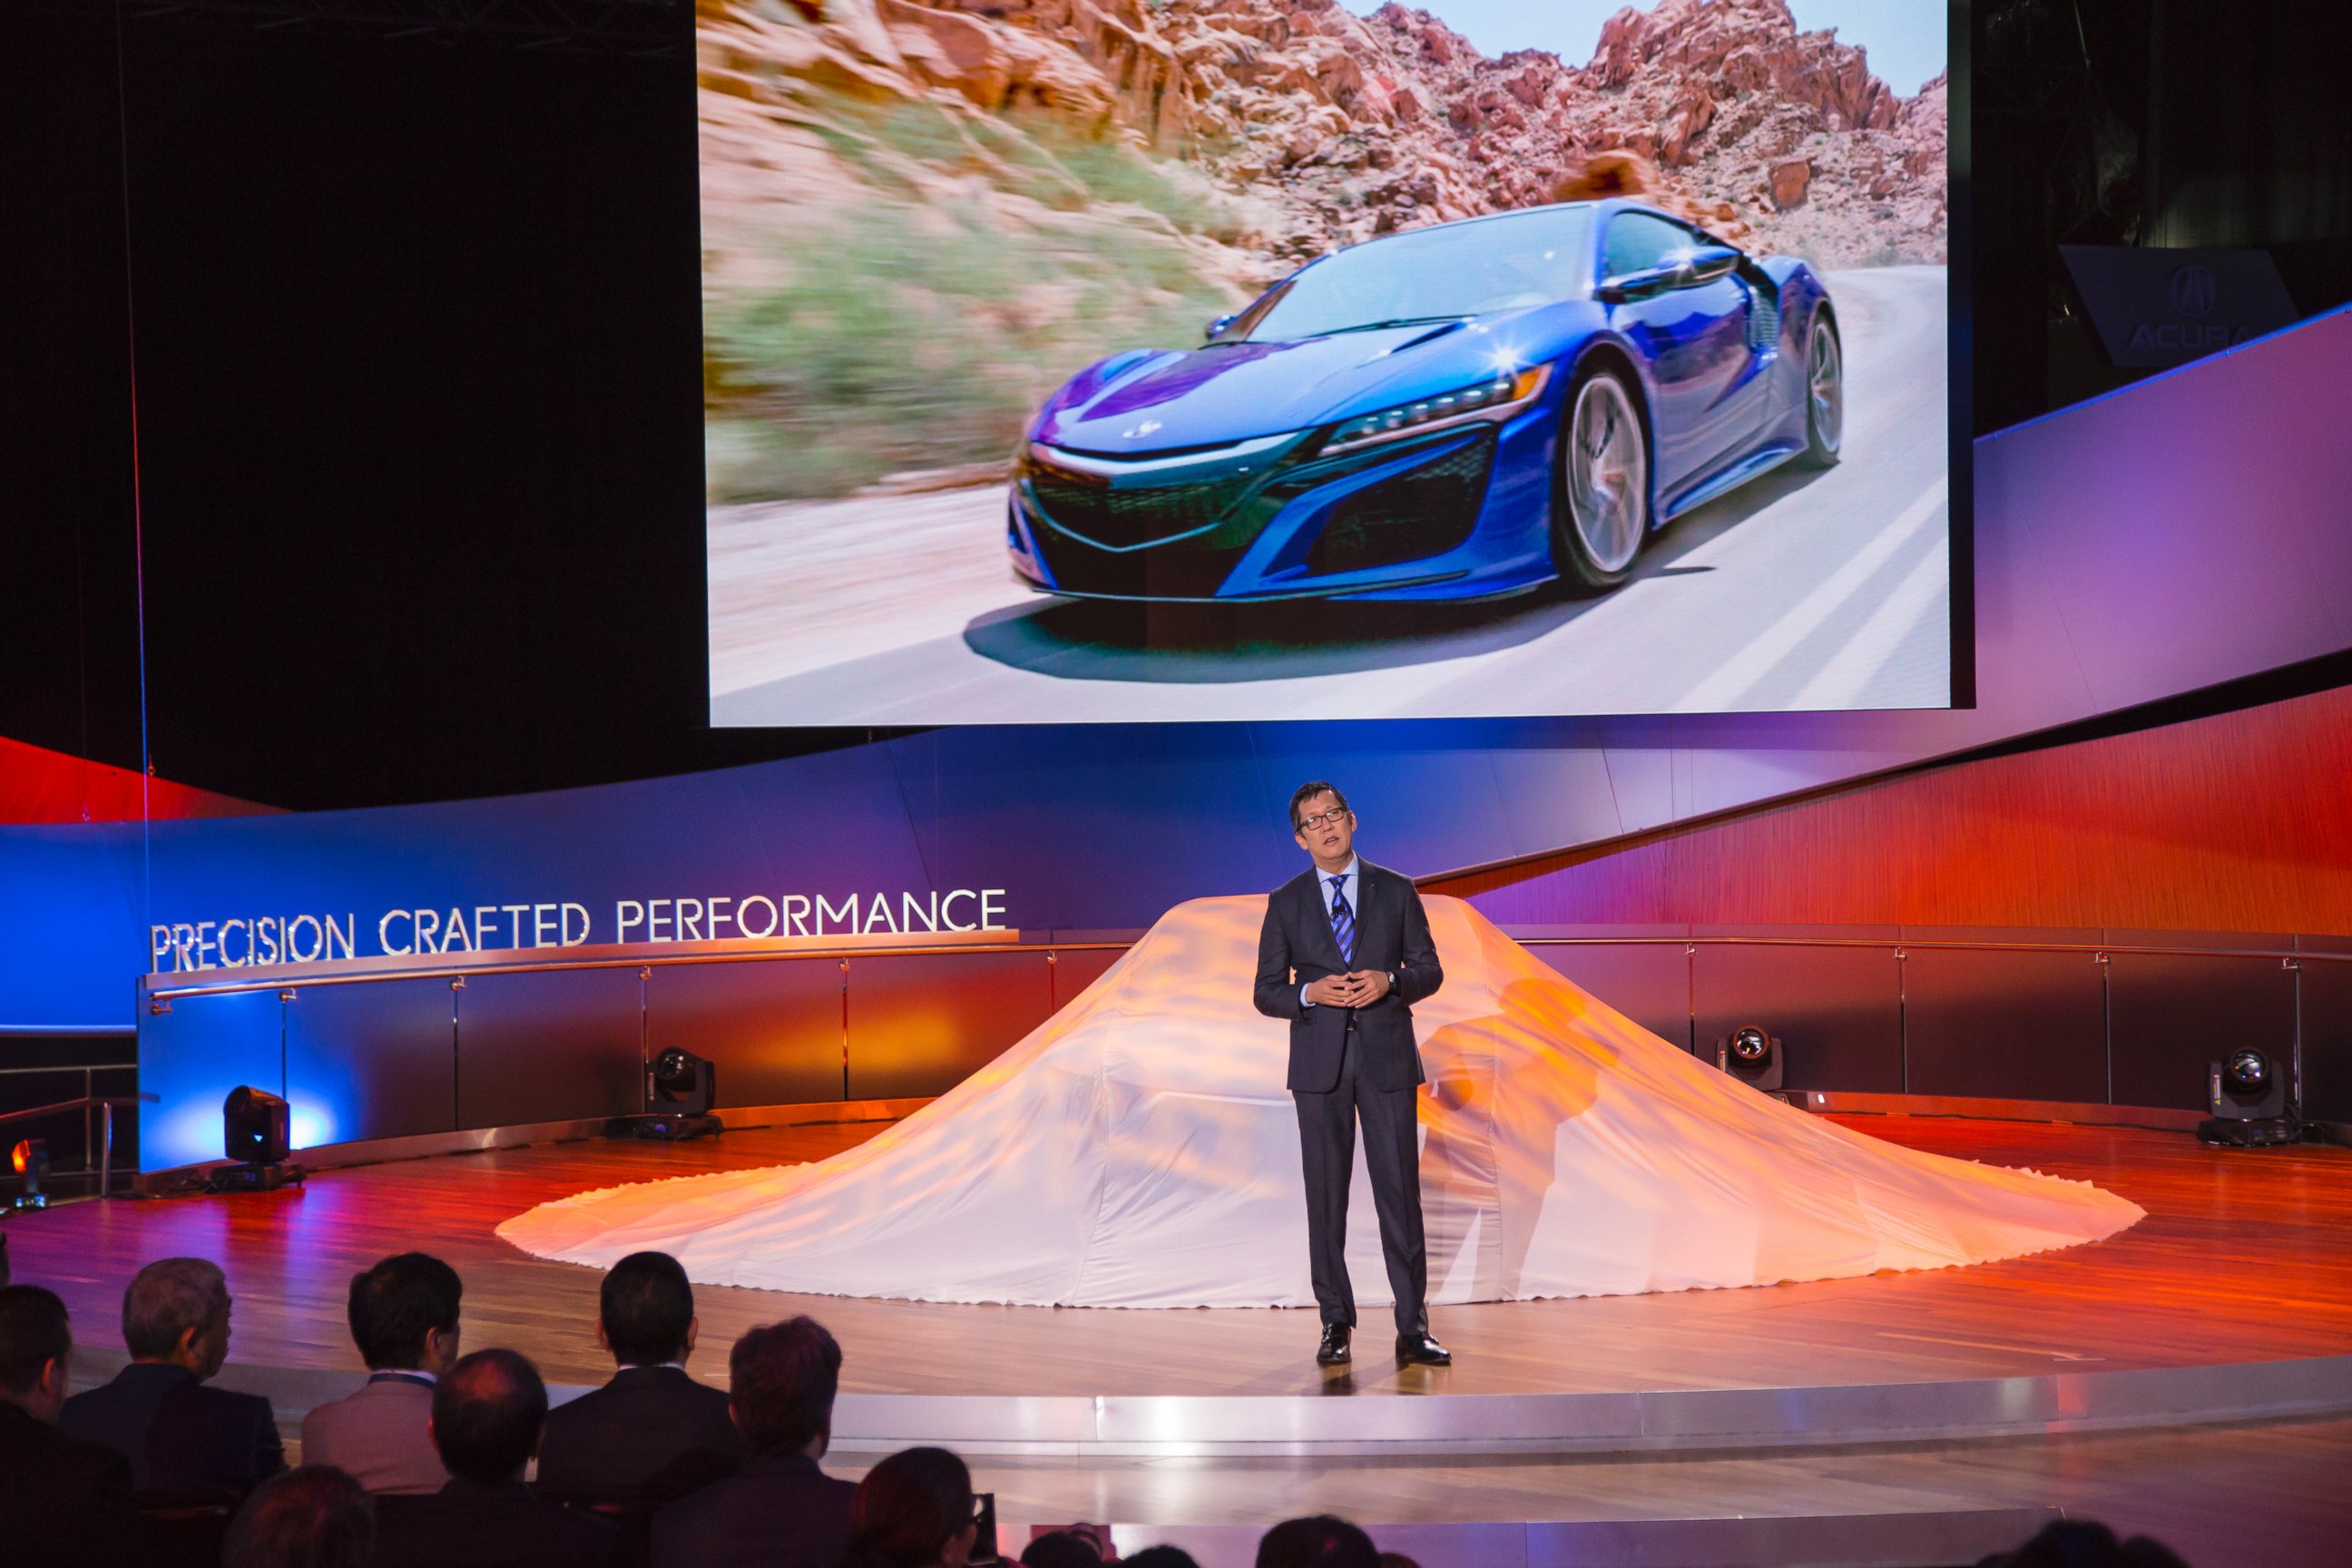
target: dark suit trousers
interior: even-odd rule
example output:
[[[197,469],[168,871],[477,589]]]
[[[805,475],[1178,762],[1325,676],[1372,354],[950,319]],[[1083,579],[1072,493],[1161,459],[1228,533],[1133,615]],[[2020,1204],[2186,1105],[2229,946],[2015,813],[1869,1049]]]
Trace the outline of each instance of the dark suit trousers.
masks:
[[[1312,1284],[1323,1322],[1356,1326],[1355,1303],[1345,1258],[1348,1211],[1358,1120],[1361,1118],[1366,1155],[1399,1335],[1426,1333],[1426,1266],[1416,1142],[1417,1089],[1381,1090],[1359,1079],[1357,1037],[1351,1022],[1336,1088],[1328,1093],[1293,1091],[1300,1133],[1307,1208]]]

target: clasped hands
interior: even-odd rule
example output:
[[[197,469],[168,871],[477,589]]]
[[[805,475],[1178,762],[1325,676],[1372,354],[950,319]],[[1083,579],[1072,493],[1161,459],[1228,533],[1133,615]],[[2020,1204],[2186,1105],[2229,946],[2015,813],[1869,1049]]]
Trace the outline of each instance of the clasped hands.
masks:
[[[1373,1004],[1388,994],[1391,988],[1388,973],[1382,971],[1366,970],[1325,976],[1309,983],[1305,991],[1306,1000],[1318,1005],[1361,1007]]]

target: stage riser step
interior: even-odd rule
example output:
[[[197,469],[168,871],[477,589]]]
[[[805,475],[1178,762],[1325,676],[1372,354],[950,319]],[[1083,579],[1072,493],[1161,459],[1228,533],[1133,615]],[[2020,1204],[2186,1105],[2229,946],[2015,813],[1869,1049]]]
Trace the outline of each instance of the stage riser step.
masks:
[[[881,1454],[920,1444],[942,1444],[969,1453],[1086,1458],[1227,1458],[1360,1455],[1593,1454],[1781,1449],[1822,1445],[1918,1443],[2286,1419],[2352,1412],[2352,1355],[2188,1367],[1867,1385],[1614,1393],[1366,1397],[988,1396],[843,1394],[835,1410],[834,1449],[844,1454]],[[360,1373],[231,1363],[216,1380],[220,1386],[268,1395],[282,1427],[297,1431],[302,1414],[358,1386]],[[121,1349],[89,1345],[75,1356],[77,1387],[104,1383],[124,1362]],[[551,1385],[556,1405],[586,1392],[586,1385]]]
[[[2023,1508],[1872,1514],[1502,1523],[1387,1524],[1365,1521],[1378,1547],[1409,1556],[1424,1568],[1949,1568],[2012,1549],[2062,1516],[2057,1509]],[[1255,1526],[1169,1526],[1114,1524],[1113,1538],[1122,1555],[1158,1542],[1183,1547],[1204,1568],[1252,1568],[1262,1528]],[[1000,1530],[1000,1547],[1011,1553],[1028,1538],[1025,1525]]]

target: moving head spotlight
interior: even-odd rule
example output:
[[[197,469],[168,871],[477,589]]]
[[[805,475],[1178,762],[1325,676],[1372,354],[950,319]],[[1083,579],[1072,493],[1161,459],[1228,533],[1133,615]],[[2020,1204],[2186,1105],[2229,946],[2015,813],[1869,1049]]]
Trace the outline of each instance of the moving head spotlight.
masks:
[[[1782,1042],[1761,1026],[1745,1024],[1717,1042],[1717,1067],[1754,1089],[1776,1095],[1783,1093],[1785,1064]]]
[[[290,1148],[290,1110],[282,1097],[242,1085],[226,1095],[223,1106],[223,1156],[235,1163],[215,1168],[206,1178],[207,1190],[216,1193],[253,1193],[300,1185],[305,1176],[301,1166],[287,1163]]]
[[[661,1051],[646,1066],[643,1114],[632,1120],[630,1132],[638,1137],[669,1140],[683,1140],[723,1131],[723,1124],[710,1110],[715,1100],[715,1063],[673,1046]]]
[[[2243,1147],[2275,1146],[2301,1142],[2306,1133],[2302,1121],[2287,1113],[2288,1076],[2281,1064],[2266,1053],[2252,1047],[2240,1047],[2208,1064],[2208,1101],[2211,1116],[2199,1126],[2198,1138],[2208,1144]]]

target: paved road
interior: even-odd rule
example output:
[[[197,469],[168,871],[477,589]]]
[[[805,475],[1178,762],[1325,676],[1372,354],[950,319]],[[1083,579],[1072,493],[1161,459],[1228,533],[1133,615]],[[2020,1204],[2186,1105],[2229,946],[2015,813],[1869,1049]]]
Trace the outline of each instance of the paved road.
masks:
[[[1678,520],[1645,552],[1634,581],[1605,598],[1578,602],[1548,593],[1483,605],[1108,606],[1049,600],[1014,585],[1003,558],[1001,486],[911,497],[714,509],[709,523],[713,718],[718,724],[838,725],[1692,712],[1945,706],[1949,690],[1945,271],[1907,267],[1832,274],[1848,354],[1845,460],[1822,474],[1782,469]]]

